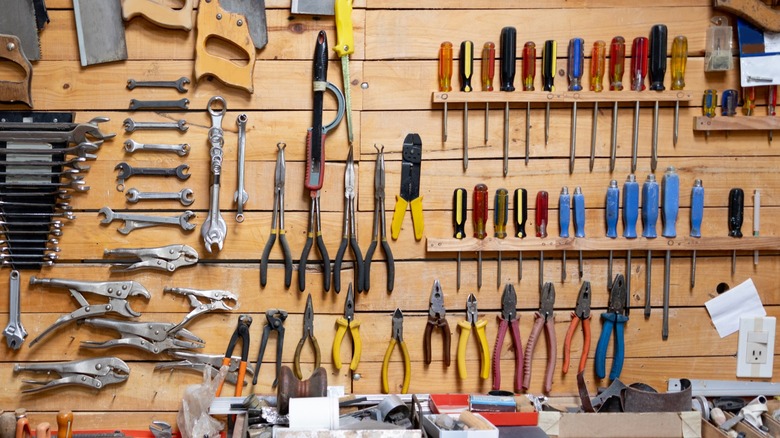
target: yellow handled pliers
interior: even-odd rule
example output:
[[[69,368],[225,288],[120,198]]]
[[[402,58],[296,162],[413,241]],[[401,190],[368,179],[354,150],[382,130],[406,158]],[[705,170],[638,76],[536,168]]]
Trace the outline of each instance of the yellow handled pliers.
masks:
[[[411,369],[410,358],[407,346],[403,338],[403,314],[398,307],[393,314],[392,321],[392,338],[384,356],[381,374],[382,378],[382,383],[383,393],[389,394],[388,374],[388,370],[390,358],[396,345],[399,344],[403,355],[404,365],[404,378],[401,393],[405,395],[408,391],[411,377]]]
[[[334,339],[332,351],[333,357],[333,364],[337,369],[341,369],[342,365],[340,350],[341,344],[348,330],[351,334],[353,346],[353,355],[350,367],[351,371],[356,371],[359,363],[362,351],[362,343],[359,328],[361,323],[354,319],[355,298],[352,284],[350,283],[346,299],[344,310],[344,316],[337,318],[336,322],[337,326],[337,332]]]
[[[487,379],[490,374],[491,359],[485,331],[487,323],[486,319],[478,320],[477,299],[472,293],[467,298],[466,320],[458,323],[461,330],[458,346],[457,361],[459,377],[462,379],[467,379],[466,362],[466,345],[471,333],[472,326],[476,328],[477,338],[479,342],[481,361],[481,366],[480,379]]]

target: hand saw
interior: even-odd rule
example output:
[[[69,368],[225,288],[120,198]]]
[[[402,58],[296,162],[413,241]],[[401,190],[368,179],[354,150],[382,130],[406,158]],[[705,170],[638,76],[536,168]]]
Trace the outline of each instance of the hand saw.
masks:
[[[127,51],[122,14],[122,10],[120,2],[116,0],[73,0],[74,9],[80,56],[81,65],[85,66],[127,59]]]
[[[11,35],[15,36],[20,40],[22,49],[26,58],[31,61],[35,61],[40,60],[41,56],[40,43],[38,33],[49,20],[44,0],[0,0],[0,34]]]

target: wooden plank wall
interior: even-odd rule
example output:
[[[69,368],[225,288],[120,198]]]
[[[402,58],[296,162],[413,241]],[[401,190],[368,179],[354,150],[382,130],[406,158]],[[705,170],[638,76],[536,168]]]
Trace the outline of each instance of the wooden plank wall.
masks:
[[[119,135],[103,146],[86,179],[93,189],[72,199],[79,218],[65,226],[59,264],[34,275],[88,280],[129,279],[139,281],[152,292],[152,300],[132,299],[132,306],[148,321],[177,321],[190,310],[183,298],[161,293],[164,286],[228,289],[240,295],[240,307],[232,313],[212,314],[197,320],[188,328],[207,341],[204,352],[222,355],[239,312],[253,315],[251,361],[256,359],[266,309],[274,307],[289,311],[283,361],[289,365],[301,332],[306,295],[283,286],[283,270],[278,263],[270,266],[268,287],[259,288],[258,262],[269,232],[276,142],[287,142],[286,226],[293,255],[297,260],[305,239],[309,198],[302,186],[305,130],[311,123],[311,57],[317,30],[326,29],[331,46],[336,40],[332,19],[290,15],[287,0],[268,0],[269,45],[257,53],[253,96],[208,79],[191,86],[189,112],[127,113],[128,99],[179,98],[176,93],[125,89],[126,79],[165,79],[192,76],[195,33],[161,29],[139,18],[126,24],[129,61],[80,68],[71,1],[49,0],[51,22],[41,35],[43,59],[35,64],[33,86],[35,110],[73,110],[80,122],[101,114],[111,118],[106,129]],[[450,237],[452,189],[486,183],[490,189],[526,187],[531,200],[539,189],[551,192],[550,235],[557,234],[556,196],[562,186],[582,186],[587,201],[587,236],[604,235],[603,198],[610,179],[625,180],[630,168],[632,105],[621,106],[617,170],[608,172],[610,109],[604,104],[599,114],[597,161],[593,172],[587,171],[592,110],[585,104],[579,113],[578,156],[573,176],[568,174],[570,107],[552,107],[550,145],[543,143],[544,109],[534,105],[531,117],[531,162],[524,166],[524,105],[511,109],[510,176],[502,177],[503,112],[497,107],[490,112],[490,141],[484,144],[482,105],[471,106],[469,171],[462,171],[461,107],[450,105],[449,142],[441,142],[442,107],[431,104],[431,92],[437,90],[436,57],[440,41],[473,40],[478,49],[487,40],[498,41],[502,26],[517,26],[519,43],[557,39],[559,44],[557,87],[565,87],[565,41],[579,35],[590,48],[594,40],[647,35],[652,24],[666,23],[671,37],[686,34],[690,43],[686,85],[698,97],[680,110],[680,141],[672,147],[672,107],[662,106],[660,116],[658,180],[668,165],[679,169],[682,191],[678,233],[688,233],[690,201],[686,190],[700,177],[706,190],[703,236],[724,236],[727,232],[727,193],[732,186],[746,189],[745,233],[750,236],[753,189],[762,190],[762,236],[779,234],[780,154],[762,132],[715,133],[707,139],[692,131],[692,118],[702,112],[698,98],[705,88],[723,89],[737,87],[737,71],[708,75],[703,72],[704,33],[714,12],[706,0],[653,2],[601,0],[524,3],[507,0],[356,0],[354,14],[356,50],[350,61],[358,181],[359,239],[364,252],[371,240],[375,144],[385,145],[388,223],[398,191],[402,141],[407,133],[418,132],[424,141],[422,185],[426,237]],[[405,312],[405,336],[413,362],[410,392],[485,392],[491,383],[479,380],[477,346],[469,343],[468,380],[458,380],[456,366],[443,367],[439,334],[434,340],[433,364],[423,365],[422,339],[430,290],[435,278],[442,282],[455,351],[467,294],[475,292],[493,351],[502,290],[496,286],[496,254],[484,253],[483,288],[477,291],[475,254],[463,253],[463,286],[456,291],[454,254],[426,253],[425,241],[415,242],[408,212],[399,240],[391,242],[396,268],[395,291],[386,294],[384,263],[373,263],[373,291],[357,297],[357,317],[362,323],[363,354],[357,373],[334,369],[330,359],[336,317],[342,312],[345,294],[323,293],[321,272],[309,270],[306,283],[314,298],[315,329],[330,382],[357,393],[379,393],[381,363],[391,332],[391,312],[398,306]],[[173,420],[185,387],[201,380],[197,373],[152,371],[159,357],[128,349],[80,350],[80,341],[108,339],[111,335],[71,324],[32,348],[2,350],[0,361],[0,409],[27,407],[35,420],[53,420],[52,412],[65,408],[77,411],[77,427],[145,427],[153,419]],[[780,295],[777,291],[780,256],[766,251],[754,267],[751,252],[738,253],[736,275],[730,276],[731,252],[699,253],[696,287],[689,289],[690,253],[675,253],[671,267],[670,338],[661,340],[663,253],[654,254],[651,318],[643,318],[645,275],[644,254],[634,254],[630,297],[634,309],[626,329],[625,382],[643,381],[663,391],[668,378],[734,379],[736,364],[737,336],[719,339],[703,306],[722,281],[732,286],[752,277],[770,316],[780,316]],[[225,160],[221,202],[229,230],[223,251],[207,254],[198,230],[189,233],[160,227],[121,235],[117,224],[101,225],[96,212],[103,206],[140,211],[149,209],[182,210],[176,203],[130,205],[114,187],[116,163],[125,160],[136,166],[190,164],[192,176],[186,183],[135,179],[128,184],[145,190],[193,188],[199,225],[207,215],[209,182],[206,101],[215,94],[227,98]],[[122,356],[133,368],[128,382],[97,392],[74,387],[30,396],[20,394],[22,376],[13,374],[13,363],[83,359],[106,354]],[[171,274],[148,272],[113,275],[100,259],[106,248],[157,246],[182,242],[198,249],[203,263]],[[325,243],[333,258],[341,238],[344,164],[348,150],[344,123],[328,138],[325,188],[321,191]],[[580,285],[574,255],[570,252],[567,281],[560,283],[560,253],[546,252],[545,279],[555,282],[558,361],[552,395],[575,394],[576,379],[560,372],[563,340]],[[153,154],[124,155],[122,120],[130,115],[140,120],[188,119],[188,133],[134,133],[136,141],[189,142],[193,152],[185,159]],[[32,339],[59,316],[73,310],[75,304],[65,291],[27,285],[30,272],[23,272],[23,322]],[[524,345],[538,304],[538,254],[526,253],[523,281],[517,281],[516,254],[505,254],[501,282],[515,283]],[[593,282],[593,339],[586,374],[591,391],[608,383],[594,377],[592,360],[601,326],[598,316],[607,304],[605,252],[586,255],[584,279]],[[236,185],[236,115],[248,113],[246,222],[236,224],[231,201]],[[643,182],[650,169],[651,108],[641,111],[638,180]],[[244,390],[269,394],[274,376],[272,338],[257,385]],[[540,394],[546,355],[541,345],[535,355],[531,392]],[[390,369],[391,389],[400,390],[403,368],[397,351]],[[509,390],[514,354],[505,344],[502,354],[505,387]],[[8,304],[6,281],[0,289],[0,327],[6,325]],[[329,80],[341,87],[340,65],[331,51]],[[313,354],[304,348],[304,374],[313,370]],[[614,270],[624,272],[624,253],[617,252]],[[572,352],[578,359],[582,345],[578,334]],[[349,339],[343,345],[342,359],[348,363]],[[327,119],[333,114],[334,101],[329,99]],[[277,246],[272,257],[282,257]]]

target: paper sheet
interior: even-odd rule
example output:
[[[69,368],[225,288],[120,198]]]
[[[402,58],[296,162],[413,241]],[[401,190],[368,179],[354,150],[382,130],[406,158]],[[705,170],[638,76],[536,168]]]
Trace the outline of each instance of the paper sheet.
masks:
[[[752,279],[748,280],[724,293],[706,302],[705,305],[717,330],[720,337],[723,338],[738,331],[741,317],[759,317],[766,316],[766,312],[761,301]]]

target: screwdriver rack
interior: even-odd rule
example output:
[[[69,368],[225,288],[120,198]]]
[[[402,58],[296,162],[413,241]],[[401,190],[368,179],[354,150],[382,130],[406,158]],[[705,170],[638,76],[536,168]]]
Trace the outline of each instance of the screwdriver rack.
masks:
[[[488,92],[475,91],[471,92],[432,92],[432,98],[433,103],[535,103],[541,103],[608,102],[675,102],[692,101],[694,95],[700,96],[701,92],[696,93],[686,90],[677,90],[633,92],[629,90],[622,91],[604,91],[600,92],[586,91],[575,92],[571,91],[539,92],[502,92],[498,91]]]
[[[773,116],[741,116],[737,117],[717,116],[713,118],[702,116],[693,117],[693,127],[694,131],[740,131],[763,130],[769,131],[774,130],[780,130],[780,118]]]

